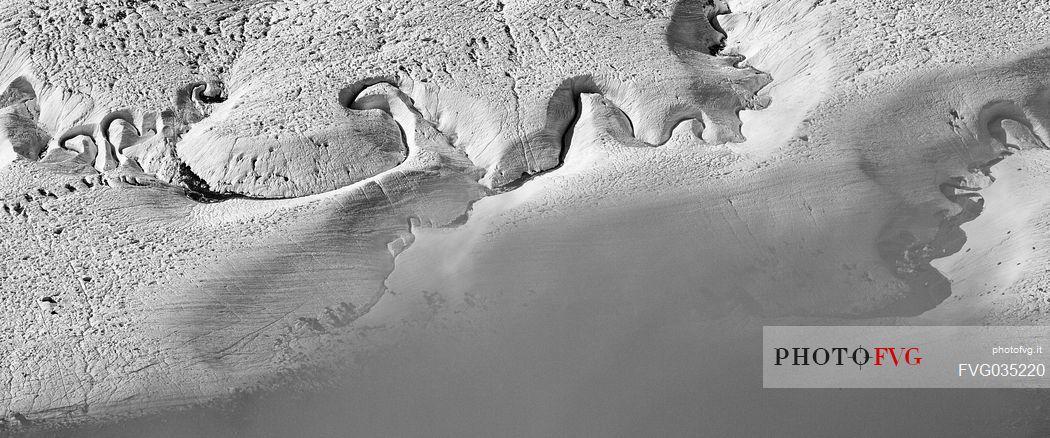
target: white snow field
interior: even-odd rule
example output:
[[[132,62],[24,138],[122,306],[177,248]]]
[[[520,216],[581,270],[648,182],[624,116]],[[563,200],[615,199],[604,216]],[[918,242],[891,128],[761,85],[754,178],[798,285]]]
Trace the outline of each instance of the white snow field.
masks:
[[[860,0],[394,0],[3,0],[0,14],[0,435],[26,432],[70,436],[983,436],[1039,436],[1050,432],[1050,395],[1033,390],[762,390],[760,338],[762,325],[1044,324],[1050,313],[1050,1]]]

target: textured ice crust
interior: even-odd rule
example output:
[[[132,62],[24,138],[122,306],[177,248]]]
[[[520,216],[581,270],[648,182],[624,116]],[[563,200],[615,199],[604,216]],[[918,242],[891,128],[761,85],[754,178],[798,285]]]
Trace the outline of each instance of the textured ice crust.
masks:
[[[569,7],[556,2],[320,2],[274,3],[233,2],[112,5],[104,2],[83,7],[81,13],[53,9],[9,8],[21,20],[7,30],[1,82],[8,85],[8,107],[29,99],[40,114],[12,111],[7,135],[38,136],[36,125],[51,139],[48,147],[22,145],[20,154],[29,159],[71,151],[101,172],[122,166],[170,180],[190,173],[204,191],[262,198],[296,197],[324,192],[368,178],[399,163],[405,156],[396,127],[386,115],[348,108],[356,93],[375,82],[388,82],[402,89],[424,116],[486,172],[481,181],[492,189],[559,165],[565,135],[576,114],[575,97],[581,92],[600,92],[624,110],[633,123],[636,137],[653,145],[666,142],[674,125],[687,120],[699,121],[703,137],[712,144],[741,140],[739,110],[762,106],[755,92],[770,81],[768,75],[737,65],[743,58],[718,54],[726,35],[713,27],[717,16],[729,12],[722,0],[715,2],[690,1],[614,2]]]

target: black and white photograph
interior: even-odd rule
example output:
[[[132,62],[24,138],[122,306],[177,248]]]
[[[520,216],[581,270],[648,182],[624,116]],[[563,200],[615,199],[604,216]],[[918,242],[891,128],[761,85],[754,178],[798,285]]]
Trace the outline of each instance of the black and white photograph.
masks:
[[[1050,437],[1050,88],[1050,0],[0,0],[0,437],[223,438]]]

